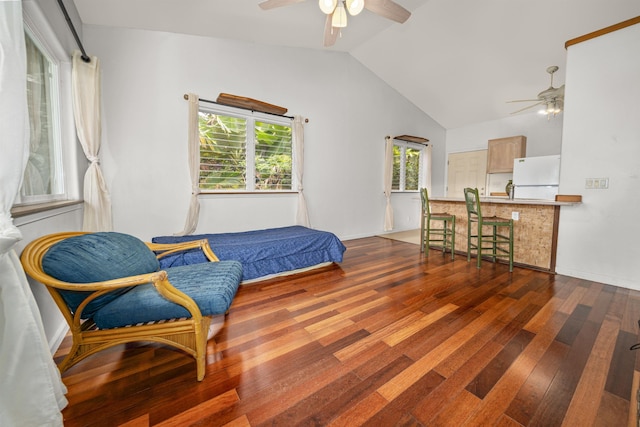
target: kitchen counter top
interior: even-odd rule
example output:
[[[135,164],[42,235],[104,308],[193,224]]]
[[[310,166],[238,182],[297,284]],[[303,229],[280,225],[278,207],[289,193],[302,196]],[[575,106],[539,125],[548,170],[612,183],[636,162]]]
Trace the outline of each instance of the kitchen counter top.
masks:
[[[485,196],[480,198],[481,203],[491,203],[517,205],[531,205],[554,206],[568,206],[581,204],[581,202],[566,202],[550,200],[528,199],[509,199],[508,197],[492,196]],[[429,197],[429,201],[450,202],[459,202],[464,203],[465,201],[463,197]]]

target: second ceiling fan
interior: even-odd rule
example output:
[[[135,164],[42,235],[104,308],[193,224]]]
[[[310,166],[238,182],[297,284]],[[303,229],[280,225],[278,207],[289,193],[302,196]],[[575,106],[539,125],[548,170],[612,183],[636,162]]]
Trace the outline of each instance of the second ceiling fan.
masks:
[[[353,16],[359,14],[364,8],[383,17],[399,23],[403,23],[410,17],[411,13],[403,7],[391,0],[319,0],[319,8],[327,15],[325,23],[324,36],[324,46],[327,47],[334,45],[339,35],[342,28],[346,27],[347,23],[347,12]],[[258,4],[264,10],[285,6],[301,2],[306,0],[267,0]]]

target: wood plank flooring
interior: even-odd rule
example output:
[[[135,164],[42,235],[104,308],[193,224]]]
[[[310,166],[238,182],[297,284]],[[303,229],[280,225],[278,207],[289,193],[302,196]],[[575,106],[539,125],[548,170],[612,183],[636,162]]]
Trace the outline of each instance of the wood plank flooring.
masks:
[[[433,250],[424,258],[417,245],[378,237],[346,241],[347,250],[342,264],[292,276],[240,287],[225,326],[208,348],[207,373],[203,382],[196,382],[195,361],[184,353],[159,345],[144,343],[115,347],[84,360],[63,374],[69,406],[64,409],[65,426],[353,426],[622,426],[630,419],[630,402],[635,354],[630,348],[638,339],[640,292],[516,267],[511,275],[506,265],[483,262],[480,271],[462,255],[452,259]],[[58,362],[69,348],[67,338],[55,356]]]

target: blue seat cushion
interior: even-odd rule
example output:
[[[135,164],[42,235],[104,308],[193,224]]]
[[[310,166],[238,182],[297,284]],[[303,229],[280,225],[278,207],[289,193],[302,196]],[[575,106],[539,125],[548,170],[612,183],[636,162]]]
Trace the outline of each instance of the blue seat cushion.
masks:
[[[44,256],[42,262],[43,271],[49,275],[59,280],[70,283],[90,283],[154,272],[159,270],[160,266],[155,255],[144,242],[133,236],[114,232],[97,232],[70,237],[53,245]],[[82,318],[89,318],[101,307],[126,292],[131,288],[123,288],[104,295],[91,302],[83,311]],[[92,292],[60,290],[60,294],[73,313],[79,305]]]
[[[240,262],[229,260],[169,268],[165,270],[172,285],[192,298],[198,306],[203,316],[223,314],[228,310],[236,293],[242,277],[242,266]],[[130,291],[105,305],[94,314],[93,319],[98,327],[102,329],[112,328],[148,322],[191,317],[190,313],[183,307],[166,299],[159,294],[151,284],[146,284],[133,287]]]

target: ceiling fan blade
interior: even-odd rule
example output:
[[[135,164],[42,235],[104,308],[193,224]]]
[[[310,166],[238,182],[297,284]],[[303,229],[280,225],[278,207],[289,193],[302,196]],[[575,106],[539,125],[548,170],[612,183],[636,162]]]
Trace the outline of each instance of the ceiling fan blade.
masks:
[[[514,114],[527,110],[536,106],[544,104],[544,102],[540,101],[542,102],[537,102],[537,103],[526,107],[516,111],[515,111],[510,114]]]
[[[334,45],[340,32],[340,29],[332,27],[332,18],[333,12],[327,16],[325,23],[324,36],[324,47],[329,47]]]
[[[508,103],[525,102],[536,102],[540,101],[539,97],[538,99],[531,99],[521,100],[517,100],[505,101]]]
[[[259,2],[259,7],[264,10],[268,10],[279,7],[286,6],[304,1],[305,0],[267,0],[260,3]]]
[[[403,7],[391,0],[365,0],[364,7],[372,12],[381,16],[399,23],[404,23],[411,15],[411,13]]]

